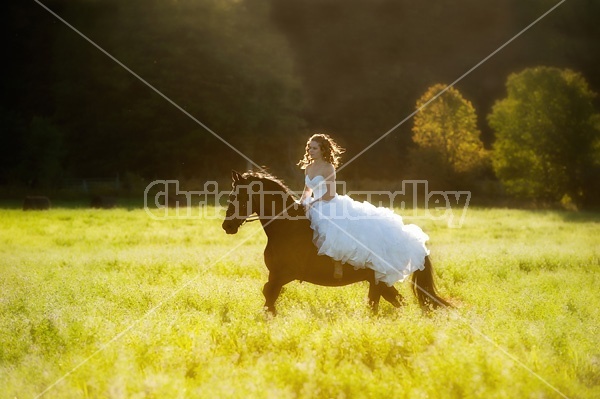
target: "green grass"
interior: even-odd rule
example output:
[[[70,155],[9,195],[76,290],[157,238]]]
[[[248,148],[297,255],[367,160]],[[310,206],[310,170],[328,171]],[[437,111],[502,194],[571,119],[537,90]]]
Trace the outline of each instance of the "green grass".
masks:
[[[496,209],[469,209],[462,229],[449,229],[443,221],[415,220],[428,234],[440,292],[458,307],[424,316],[416,304],[406,283],[397,286],[409,300],[407,306],[398,310],[383,302],[378,315],[372,315],[366,305],[366,283],[334,289],[293,282],[286,287],[278,303],[279,315],[274,319],[263,314],[261,289],[268,276],[261,257],[266,240],[257,223],[245,225],[236,236],[225,236],[218,220],[151,220],[143,210],[54,209],[47,212],[24,212],[14,209],[0,210],[0,398],[33,398],[66,375],[43,395],[49,398],[248,398],[561,398],[550,385],[570,398],[600,398],[600,214]]]

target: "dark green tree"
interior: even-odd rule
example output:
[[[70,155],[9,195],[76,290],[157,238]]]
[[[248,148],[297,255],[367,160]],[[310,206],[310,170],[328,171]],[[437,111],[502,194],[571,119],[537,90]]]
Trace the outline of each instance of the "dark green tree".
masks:
[[[302,88],[293,71],[292,58],[284,38],[269,21],[269,4],[258,0],[228,1],[201,0],[172,2],[134,0],[127,2],[108,0],[100,3],[80,1],[67,4],[63,14],[72,24],[162,93],[260,165],[294,165],[298,154],[288,152],[290,140],[296,140],[301,150],[304,137]],[[128,171],[147,177],[210,177],[234,167],[244,169],[248,162],[219,140],[72,31],[66,29],[58,33],[54,48],[56,81],[55,86],[56,119],[65,127],[69,151],[66,162],[70,170],[80,176],[110,176]]]
[[[600,137],[598,121],[600,117],[594,108],[593,101],[595,95],[582,75],[571,70],[551,67],[535,67],[510,75],[507,81],[507,98],[497,101],[487,118],[496,135],[493,156],[493,167],[498,177],[508,192],[516,196],[545,201],[558,201],[564,198],[580,204],[590,199],[598,178],[593,171],[597,172],[598,152],[594,150]]]
[[[55,187],[62,174],[62,157],[64,156],[63,137],[61,130],[54,125],[47,119],[38,117],[34,117],[27,132],[26,131],[24,142],[24,150],[21,155],[20,171],[22,179],[32,188],[50,188]]]

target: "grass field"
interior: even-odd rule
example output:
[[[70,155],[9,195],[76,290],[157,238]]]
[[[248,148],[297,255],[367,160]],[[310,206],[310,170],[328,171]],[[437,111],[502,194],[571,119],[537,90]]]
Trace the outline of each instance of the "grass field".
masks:
[[[261,291],[267,275],[261,256],[266,239],[257,223],[247,224],[236,236],[225,236],[218,220],[151,220],[143,210],[54,209],[46,212],[25,212],[9,209],[0,210],[0,398],[31,398],[43,393],[43,398],[561,398],[599,398],[600,390],[600,214],[469,208],[463,228],[449,229],[443,221],[417,220],[431,238],[429,243],[441,293],[457,307],[423,315],[409,291],[408,282],[397,286],[409,301],[403,309],[395,309],[383,301],[378,315],[372,315],[366,305],[366,283],[335,289],[294,282],[288,285],[279,300],[277,318],[265,316]]]

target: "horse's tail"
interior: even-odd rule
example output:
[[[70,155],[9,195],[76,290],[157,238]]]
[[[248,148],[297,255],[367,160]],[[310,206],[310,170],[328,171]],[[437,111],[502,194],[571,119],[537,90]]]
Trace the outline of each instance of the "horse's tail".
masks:
[[[433,267],[428,255],[425,259],[424,269],[415,271],[411,276],[412,290],[422,308],[431,308],[435,309],[441,307],[452,307],[452,305],[438,295],[435,285],[433,271]]]

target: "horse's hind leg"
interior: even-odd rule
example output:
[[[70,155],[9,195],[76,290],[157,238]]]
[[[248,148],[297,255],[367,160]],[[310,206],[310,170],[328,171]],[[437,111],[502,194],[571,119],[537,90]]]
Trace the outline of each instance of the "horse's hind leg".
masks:
[[[375,282],[371,282],[369,286],[368,299],[369,297],[369,305],[374,313],[377,313],[378,311],[379,304],[381,295],[381,291],[379,285],[374,283]]]
[[[404,304],[404,299],[396,289],[395,287],[391,286],[386,286],[381,284],[382,286],[380,291],[383,298],[389,302],[395,307],[400,307]]]

